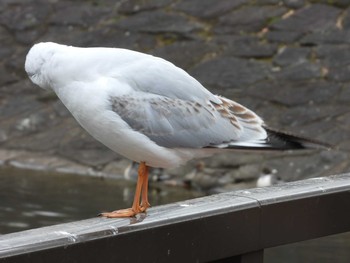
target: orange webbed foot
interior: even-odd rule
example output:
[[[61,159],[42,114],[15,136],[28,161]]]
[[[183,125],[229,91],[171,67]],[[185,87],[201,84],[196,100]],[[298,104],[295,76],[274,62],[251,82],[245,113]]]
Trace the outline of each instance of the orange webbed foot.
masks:
[[[109,212],[105,212],[100,214],[99,216],[109,218],[123,218],[132,217],[139,213],[139,212],[134,211],[132,208],[127,208],[129,209],[114,210],[116,211]],[[141,208],[140,211],[141,213]]]

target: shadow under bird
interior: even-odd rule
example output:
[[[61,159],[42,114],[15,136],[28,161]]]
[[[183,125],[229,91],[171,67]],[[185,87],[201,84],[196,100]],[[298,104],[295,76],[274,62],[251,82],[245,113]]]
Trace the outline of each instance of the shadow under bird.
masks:
[[[262,119],[253,112],[235,101],[213,94],[187,73],[166,60],[139,52],[118,48],[82,48],[47,42],[35,44],[26,56],[25,69],[32,82],[44,89],[53,90],[82,127],[96,139],[114,151],[134,161],[139,163],[137,184],[133,203],[131,208],[101,214],[102,216],[114,218],[134,216],[139,213],[145,212],[150,205],[148,201],[148,167],[170,168],[183,164],[191,159],[204,157],[227,150],[279,150],[317,148],[324,145],[318,142],[273,130],[267,127]]]

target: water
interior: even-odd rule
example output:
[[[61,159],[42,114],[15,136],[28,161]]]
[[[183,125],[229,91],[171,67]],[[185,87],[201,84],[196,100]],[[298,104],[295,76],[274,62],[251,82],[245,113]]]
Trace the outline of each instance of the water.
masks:
[[[135,183],[122,180],[64,174],[60,174],[4,168],[0,168],[0,234],[3,234],[62,223],[85,219],[97,216],[100,212],[113,210],[130,207],[132,203],[135,187]],[[199,197],[198,193],[177,187],[160,187],[151,186],[149,192],[149,197],[150,201],[153,206]]]
[[[108,179],[93,177],[20,170],[0,168],[0,234],[13,232],[55,224],[91,218],[103,211],[109,211],[130,206],[133,198],[135,184],[124,180]],[[350,259],[350,233],[342,234],[278,247],[265,250],[264,262],[269,263],[304,263],[324,263],[328,262],[347,263]],[[158,205],[198,197],[198,193],[177,187],[156,187],[150,187],[150,200],[153,205]]]

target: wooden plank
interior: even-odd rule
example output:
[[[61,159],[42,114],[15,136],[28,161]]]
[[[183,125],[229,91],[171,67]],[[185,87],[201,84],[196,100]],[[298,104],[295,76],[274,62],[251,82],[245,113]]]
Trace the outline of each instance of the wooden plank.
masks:
[[[350,213],[348,208],[350,200],[350,173],[324,178],[316,178],[269,187],[237,191],[190,200],[152,208],[144,215],[130,219],[114,219],[96,218],[65,224],[36,229],[0,236],[0,262],[105,262],[205,262],[224,259],[263,250],[264,248],[343,232],[350,231]]]

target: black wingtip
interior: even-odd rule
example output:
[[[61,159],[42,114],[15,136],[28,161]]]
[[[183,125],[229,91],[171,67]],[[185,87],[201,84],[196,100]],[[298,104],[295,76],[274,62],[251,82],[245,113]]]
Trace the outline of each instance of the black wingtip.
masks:
[[[313,139],[298,136],[291,134],[287,132],[276,130],[268,127],[264,127],[267,132],[267,136],[266,143],[270,145],[273,149],[274,148],[282,150],[293,149],[319,149],[328,150],[335,149],[332,145]]]

